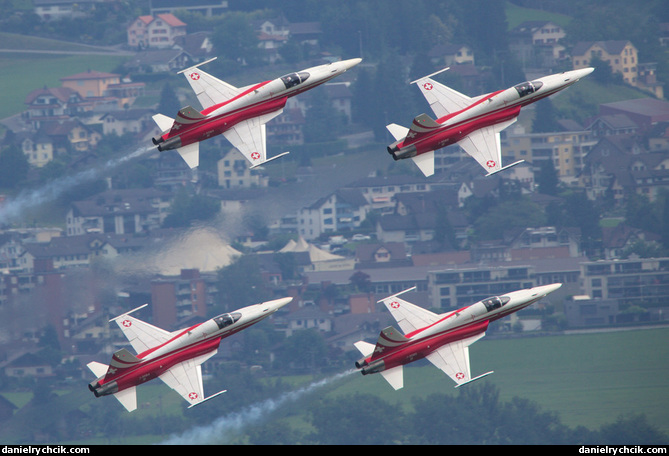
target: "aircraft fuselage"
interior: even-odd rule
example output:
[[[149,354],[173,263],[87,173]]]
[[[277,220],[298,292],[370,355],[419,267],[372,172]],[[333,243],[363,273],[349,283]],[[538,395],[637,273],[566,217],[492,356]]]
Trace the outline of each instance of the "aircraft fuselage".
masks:
[[[177,364],[205,355],[217,350],[221,340],[234,334],[258,322],[272,314],[292,300],[291,298],[280,299],[250,306],[229,313],[223,314],[175,333],[173,337],[164,343],[140,353],[131,359],[125,359],[114,354],[109,372],[104,376],[97,379],[88,386],[94,392],[97,397],[116,393],[130,387],[139,385],[158,377]],[[132,320],[121,320],[122,325],[132,325]],[[115,372],[111,372],[111,368],[115,368]]]
[[[248,87],[235,97],[222,103],[210,107],[200,112],[194,112],[192,116],[184,115],[186,124],[177,131],[173,128],[154,140],[160,151],[175,149],[219,135],[241,122],[263,116],[283,109],[288,98],[292,97],[325,83],[359,63],[361,59],[350,59],[317,66],[298,72],[288,74],[276,79],[259,83]],[[190,77],[198,78],[198,73],[194,72]]]
[[[412,128],[405,138],[399,140],[388,146],[388,152],[397,160],[409,158],[454,144],[458,142],[476,130],[510,121],[519,115],[521,108],[569,87],[583,77],[590,73],[592,69],[588,69],[569,71],[544,77],[517,85],[508,89],[487,94],[477,98],[471,105],[461,110],[436,119],[436,123],[431,125],[422,125],[417,123],[415,118]],[[430,83],[425,83],[424,90],[430,90]],[[491,169],[496,164],[491,164]]]
[[[562,284],[554,284],[511,292],[497,297],[489,298],[455,311],[442,315],[441,319],[433,324],[405,335],[408,340],[382,353],[375,353],[356,365],[362,369],[362,375],[380,372],[421,359],[438,349],[444,345],[479,335],[485,332],[490,322],[497,320],[520,310],[532,304],[558,288]]]

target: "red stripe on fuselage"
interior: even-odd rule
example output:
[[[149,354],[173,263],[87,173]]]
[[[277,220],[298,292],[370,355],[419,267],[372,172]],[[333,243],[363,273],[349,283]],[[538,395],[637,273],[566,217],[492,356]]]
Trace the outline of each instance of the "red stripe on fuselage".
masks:
[[[244,96],[250,93],[271,82],[273,82],[268,80],[257,84],[234,97],[226,101],[212,106],[203,110],[201,113],[206,116],[210,114],[216,110]]]
[[[372,355],[368,361],[371,362],[378,360],[383,360],[385,365],[386,370],[423,358],[446,344],[454,342],[474,336],[486,331],[489,322],[488,319],[445,331],[423,339],[413,340],[408,342],[397,348],[388,350],[381,356]]]
[[[471,109],[488,100],[494,96],[504,92],[504,90],[500,90],[489,94],[485,96],[473,103],[469,106],[459,111],[452,113],[450,113],[436,120],[439,123],[443,123],[447,120]]]
[[[151,380],[161,375],[177,364],[206,354],[217,349],[221,341],[220,337],[205,340],[201,343],[189,346],[169,357],[162,357],[142,363],[136,368],[116,379],[119,391]]]
[[[180,347],[170,352],[153,359],[146,360],[113,376],[106,377],[98,382],[103,385],[111,381],[117,381],[119,387],[119,391],[128,387],[143,383],[160,375],[164,372],[178,363],[209,352],[217,348],[221,340],[234,334],[250,326],[259,320],[255,319],[237,327],[230,331],[222,334],[218,333],[213,336],[194,343],[185,347]],[[138,357],[147,355],[170,342],[174,341],[185,334],[201,325],[200,323],[182,331],[179,334],[168,341],[158,346],[144,352]],[[137,379],[145,376],[154,370],[159,371],[158,374],[143,378],[138,382]],[[184,357],[183,353],[187,353]],[[139,372],[142,374],[135,374]]]
[[[440,128],[436,128],[432,131],[424,133],[416,140],[404,140],[399,146],[400,150],[404,147],[414,144],[417,148],[417,154],[424,153],[456,143],[474,131],[492,125],[506,121],[518,116],[521,108],[551,95],[563,89],[559,88],[545,93],[541,95],[527,99],[521,98],[515,103],[481,115],[460,121],[451,125],[444,125]],[[465,112],[499,94],[505,91],[501,90],[485,96],[466,108],[439,118],[437,122],[441,124],[454,117]],[[446,144],[438,145],[445,140],[449,141]]]

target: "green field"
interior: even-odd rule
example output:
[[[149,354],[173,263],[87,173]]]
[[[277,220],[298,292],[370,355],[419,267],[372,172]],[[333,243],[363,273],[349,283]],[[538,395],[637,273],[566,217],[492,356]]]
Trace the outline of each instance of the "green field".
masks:
[[[518,6],[512,3],[507,1],[505,7],[508,29],[510,30],[526,21],[539,21],[543,20],[547,21],[551,21],[564,28],[571,20],[571,17],[566,15],[535,9]]]
[[[501,401],[506,402],[515,396],[534,401],[543,411],[557,412],[563,424],[573,429],[580,425],[593,430],[614,422],[621,415],[644,414],[651,425],[669,435],[669,328],[598,333],[506,339],[485,338],[470,347],[472,374],[477,375],[492,369],[496,372],[481,382],[492,382],[499,390]],[[108,409],[112,416],[131,420],[152,417],[159,419],[188,413],[181,398],[157,380],[138,388],[138,402],[143,405],[135,412],[127,415],[111,397],[95,399],[82,382],[77,382],[77,390],[59,390],[57,398],[42,411],[34,410],[28,413],[18,410],[12,420],[3,423],[3,428],[12,435],[21,435],[23,427],[32,422],[35,413],[64,416],[77,407],[98,417]],[[394,392],[380,375],[361,376],[357,371],[313,392],[346,401],[355,393],[377,395],[387,402],[411,412],[414,398],[424,398],[435,393],[458,394],[452,381],[440,371],[423,361],[405,368],[405,387]],[[308,404],[314,399],[311,394],[302,401],[282,406],[278,414],[295,428],[308,428]],[[168,436],[128,436],[109,436],[115,443],[156,443]],[[3,392],[3,396],[21,408],[28,402],[26,393]],[[217,407],[222,417],[228,413],[224,396],[202,407]],[[310,376],[281,380],[295,385],[296,389],[311,382]],[[105,443],[109,438],[92,437],[91,441],[70,443]],[[9,438],[1,430],[0,438]]]
[[[0,112],[0,119],[8,117],[22,112],[26,110],[25,100],[27,95],[34,90],[46,87],[61,87],[60,78],[89,70],[111,72],[126,59],[118,56],[86,55],[79,55],[71,56],[52,54],[32,54],[28,55],[0,53]]]
[[[669,434],[669,328],[543,337],[526,337],[514,339],[483,339],[469,348],[473,376],[492,370],[496,372],[484,380],[492,383],[500,389],[500,400],[506,401],[516,396],[535,401],[543,410],[557,412],[563,423],[572,428],[580,425],[593,429],[615,421],[618,416],[632,413],[645,414],[649,422]],[[419,367],[405,367],[404,389],[394,392],[380,375],[365,376],[355,375],[347,378],[346,382],[328,394],[344,397],[356,393],[379,394],[385,400],[409,408],[414,397],[428,397],[432,393],[457,393],[451,380],[431,365],[424,364]]]

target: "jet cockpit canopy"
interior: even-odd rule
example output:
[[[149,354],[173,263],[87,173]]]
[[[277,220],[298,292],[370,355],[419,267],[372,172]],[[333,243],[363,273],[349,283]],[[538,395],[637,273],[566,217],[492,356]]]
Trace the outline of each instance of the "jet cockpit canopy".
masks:
[[[228,313],[220,315],[214,318],[215,323],[217,324],[219,329],[222,329],[238,321],[241,317],[241,313],[237,312],[232,313]]]
[[[518,93],[521,98],[525,96],[533,93],[543,86],[543,83],[540,81],[528,81],[514,86]]]
[[[488,298],[482,301],[488,312],[499,308],[503,306],[510,301],[510,297],[506,296],[500,297],[494,297]]]
[[[298,73],[291,73],[281,77],[280,79],[282,80],[286,88],[287,89],[291,88],[302,83],[308,79],[310,75],[308,72],[303,71]]]

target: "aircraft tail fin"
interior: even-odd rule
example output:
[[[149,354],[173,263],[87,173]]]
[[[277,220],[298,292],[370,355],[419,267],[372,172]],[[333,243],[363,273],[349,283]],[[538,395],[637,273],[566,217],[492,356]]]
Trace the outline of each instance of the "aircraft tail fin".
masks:
[[[199,122],[206,117],[197,110],[191,106],[187,106],[179,110],[170,131],[170,136],[177,135],[182,131],[187,129],[194,124]]]
[[[389,326],[381,331],[372,355],[371,360],[375,359],[377,354],[380,355],[385,354],[394,349],[405,344],[409,339],[402,335],[400,331],[393,327]]]
[[[432,133],[437,128],[442,126],[428,115],[424,113],[414,118],[404,143],[406,145],[413,143],[421,139],[424,135]]]
[[[105,381],[109,381],[123,374],[127,370],[142,362],[142,360],[138,358],[125,348],[122,348],[113,354],[111,362],[105,374]]]

